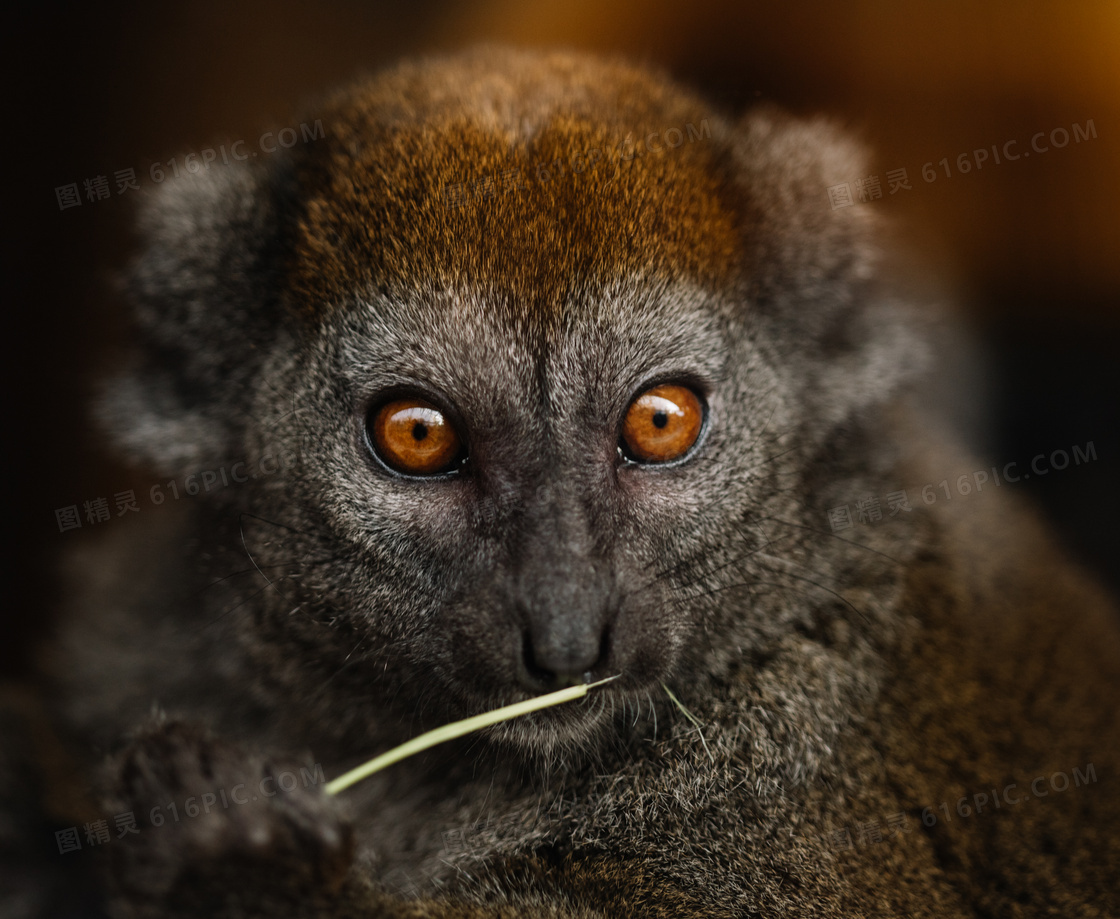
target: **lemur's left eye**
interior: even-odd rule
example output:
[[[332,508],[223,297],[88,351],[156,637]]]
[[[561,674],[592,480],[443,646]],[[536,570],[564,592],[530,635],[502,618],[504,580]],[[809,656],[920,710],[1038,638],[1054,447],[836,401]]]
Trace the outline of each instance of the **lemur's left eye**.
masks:
[[[629,405],[623,424],[621,438],[624,451],[630,459],[646,463],[662,463],[678,459],[689,451],[699,437],[704,417],[703,405],[695,392],[683,385],[664,384],[653,387],[640,395]]]
[[[459,437],[443,412],[426,401],[415,398],[403,398],[386,403],[372,415],[369,424],[369,432],[372,443],[379,457],[391,468],[408,475],[431,475],[449,471],[463,449]]]

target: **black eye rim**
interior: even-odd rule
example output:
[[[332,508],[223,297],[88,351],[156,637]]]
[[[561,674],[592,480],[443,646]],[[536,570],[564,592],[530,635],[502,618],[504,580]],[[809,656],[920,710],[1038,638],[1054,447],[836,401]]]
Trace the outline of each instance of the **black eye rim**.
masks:
[[[401,386],[384,389],[366,401],[360,411],[360,438],[365,456],[381,471],[395,478],[414,481],[426,482],[457,477],[466,470],[470,454],[470,447],[461,419],[456,411],[443,398],[420,387]],[[460,449],[448,465],[430,473],[410,473],[394,467],[379,453],[371,429],[377,414],[387,405],[400,400],[413,400],[425,403],[441,413],[451,426],[459,440]]]
[[[634,390],[624,405],[618,419],[616,442],[616,450],[621,466],[638,469],[661,470],[672,468],[689,462],[697,453],[706,439],[710,423],[710,412],[709,403],[710,387],[700,380],[687,375],[656,376]],[[673,385],[688,389],[695,395],[701,405],[701,420],[700,429],[693,444],[680,456],[667,461],[654,461],[644,460],[632,455],[626,446],[623,433],[627,413],[636,400],[650,390],[663,385]]]

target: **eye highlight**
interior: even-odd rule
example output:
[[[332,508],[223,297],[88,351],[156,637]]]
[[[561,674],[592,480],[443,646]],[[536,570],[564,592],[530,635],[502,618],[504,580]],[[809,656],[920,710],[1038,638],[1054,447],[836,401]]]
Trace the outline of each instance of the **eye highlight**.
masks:
[[[448,471],[462,450],[461,440],[444,414],[432,404],[418,398],[403,398],[386,403],[372,415],[368,425],[370,438],[379,457],[392,469],[410,475],[432,475]]]
[[[688,387],[675,384],[662,384],[645,391],[630,404],[623,423],[621,438],[624,451],[631,459],[646,463],[663,463],[677,459],[686,454],[698,439],[703,422],[704,412],[700,398]]]

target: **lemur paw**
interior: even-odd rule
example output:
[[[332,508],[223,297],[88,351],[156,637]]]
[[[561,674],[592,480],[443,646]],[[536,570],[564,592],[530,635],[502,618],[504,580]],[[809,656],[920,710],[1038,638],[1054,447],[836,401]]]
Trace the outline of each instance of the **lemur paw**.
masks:
[[[122,846],[113,846],[112,885],[115,895],[128,904],[121,912],[125,915],[250,915],[267,908],[272,915],[299,914],[297,904],[320,900],[341,886],[353,856],[353,832],[318,782],[323,772],[306,764],[280,763],[218,739],[196,724],[168,722],[141,733],[113,763],[110,788],[116,808],[133,812],[138,831],[122,837]]]

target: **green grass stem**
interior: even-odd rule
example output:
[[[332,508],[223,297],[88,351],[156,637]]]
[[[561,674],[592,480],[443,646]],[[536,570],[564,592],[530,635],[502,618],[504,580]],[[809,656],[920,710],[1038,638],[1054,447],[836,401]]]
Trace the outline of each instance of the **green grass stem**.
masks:
[[[334,795],[388,766],[438,744],[529,713],[583,697],[588,691],[616,679],[617,675],[589,684],[581,684],[499,708],[495,710],[448,724],[422,734],[388,751],[345,773],[327,784],[324,788],[328,794]]]

